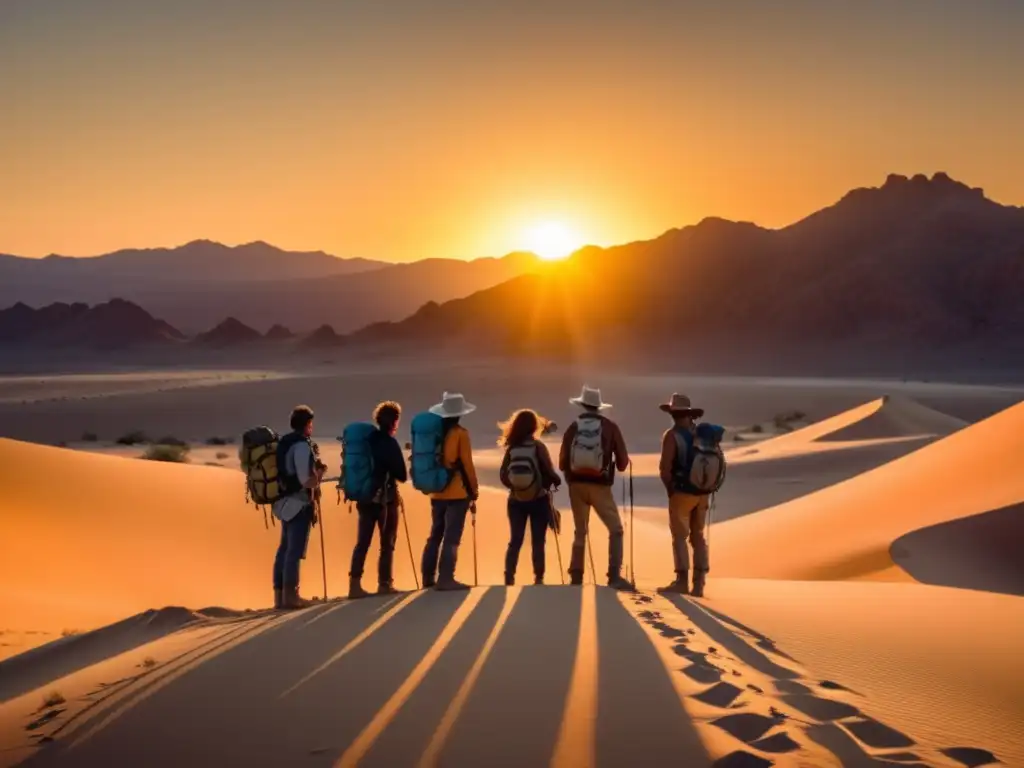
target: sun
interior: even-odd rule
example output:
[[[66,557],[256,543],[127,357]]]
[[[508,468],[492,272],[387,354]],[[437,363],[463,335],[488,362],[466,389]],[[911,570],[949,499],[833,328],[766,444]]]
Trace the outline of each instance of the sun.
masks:
[[[548,221],[539,224],[529,229],[525,234],[525,247],[543,260],[552,261],[564,259],[583,245],[581,238],[570,228],[560,222]]]

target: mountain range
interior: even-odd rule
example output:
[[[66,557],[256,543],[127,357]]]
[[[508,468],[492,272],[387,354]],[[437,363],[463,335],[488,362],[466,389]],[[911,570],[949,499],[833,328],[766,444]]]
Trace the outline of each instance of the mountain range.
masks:
[[[323,252],[292,252],[261,242],[231,247],[206,240],[197,240],[179,247],[121,251],[94,257],[51,256],[35,259],[0,254],[0,307],[17,302],[38,306],[54,303],[101,303],[117,298],[135,302],[187,333],[197,333],[231,316],[263,333],[278,324],[300,331],[310,331],[327,322],[343,333],[373,322],[402,319],[428,300],[443,300],[464,296],[528,271],[536,265],[536,257],[525,253],[477,260],[431,259],[399,265],[359,258],[339,258]]]
[[[262,327],[256,327],[222,297],[207,310],[231,317],[191,343],[224,348],[272,338],[307,347],[382,345],[415,350],[425,342],[498,353],[571,353],[642,347],[668,354],[755,346],[768,350],[815,344],[835,349],[858,344],[860,349],[935,349],[1003,344],[1023,364],[1024,360],[1024,208],[1001,205],[941,172],[930,177],[890,175],[881,187],[855,189],[834,204],[780,230],[712,217],[653,239],[609,248],[587,247],[560,263],[541,265],[526,254],[458,264],[433,260],[296,282],[307,287],[300,303],[305,323],[273,321],[287,325],[262,336],[272,319],[261,314]],[[149,341],[180,344],[186,333],[121,300],[87,310],[79,304],[37,309],[31,338],[62,343],[98,333],[91,343],[102,346]],[[338,280],[336,294],[391,307],[420,296],[417,309],[399,320],[363,311],[369,320],[358,330],[330,323],[330,285]],[[29,307],[19,305],[0,313],[0,339],[11,339],[12,327],[27,322]],[[133,331],[108,331],[111,324],[84,318],[108,317],[116,310],[136,318]],[[274,288],[232,285],[239,302],[254,296],[272,297]],[[80,328],[63,327],[58,319],[72,318]],[[474,290],[474,281],[491,282]]]

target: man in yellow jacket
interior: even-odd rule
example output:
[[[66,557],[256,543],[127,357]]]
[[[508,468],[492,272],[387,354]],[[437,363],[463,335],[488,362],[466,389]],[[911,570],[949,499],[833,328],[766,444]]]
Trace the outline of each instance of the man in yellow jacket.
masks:
[[[468,590],[469,586],[454,580],[458,550],[463,532],[467,513],[478,496],[479,485],[473,461],[469,432],[459,424],[460,418],[476,410],[476,406],[466,402],[464,396],[445,392],[441,403],[429,408],[430,412],[444,417],[443,465],[452,471],[452,480],[444,490],[431,494],[432,527],[423,554],[421,567],[424,587],[434,587],[439,590]]]

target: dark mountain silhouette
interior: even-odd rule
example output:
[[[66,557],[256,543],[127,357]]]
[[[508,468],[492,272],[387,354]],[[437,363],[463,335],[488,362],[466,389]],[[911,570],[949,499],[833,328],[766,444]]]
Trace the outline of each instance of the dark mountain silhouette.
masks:
[[[261,242],[231,248],[211,241],[196,241],[174,249],[128,250],[90,258],[51,257],[31,259],[0,255],[0,306],[20,301],[35,305],[64,301],[100,302],[118,296],[137,303],[189,333],[197,333],[231,316],[263,333],[276,323],[305,332],[327,322],[344,333],[376,321],[401,319],[428,300],[446,300],[464,296],[529,271],[538,264],[535,256],[519,253],[472,261],[433,259],[399,265],[356,259],[342,259],[320,252],[305,253],[287,252]]]
[[[165,344],[182,341],[184,337],[180,332],[165,322],[157,319],[135,304],[119,299],[114,299],[109,302],[90,307],[83,303],[68,304],[56,303],[36,310],[22,303],[0,311],[0,343],[7,345],[30,345],[34,347],[84,347],[98,349],[116,349],[149,344]]]
[[[495,351],[556,353],[641,343],[661,349],[720,347],[729,339],[776,345],[856,343],[912,346],[969,344],[1024,337],[1024,209],[991,202],[982,192],[937,173],[931,178],[890,176],[882,187],[853,190],[836,204],[781,230],[712,218],[690,227],[669,231],[657,239],[605,249],[589,247],[541,275],[527,275],[464,298],[439,305],[430,302],[403,322],[372,325],[351,336],[358,343],[416,344],[428,339],[461,339]]]
[[[343,343],[344,337],[336,333],[332,326],[324,324],[301,340],[302,347],[315,348],[336,346]]]
[[[217,347],[227,347],[236,346],[262,340],[264,338],[262,334],[246,325],[234,317],[228,317],[212,329],[196,336],[193,342],[201,345]]]
[[[279,324],[275,324],[264,334],[264,338],[271,341],[283,341],[292,339],[295,335],[291,330],[284,326]]]

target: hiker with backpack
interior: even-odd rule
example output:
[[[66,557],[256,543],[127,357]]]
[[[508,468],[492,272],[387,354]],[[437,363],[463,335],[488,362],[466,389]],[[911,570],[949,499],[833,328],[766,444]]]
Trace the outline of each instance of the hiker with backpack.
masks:
[[[358,531],[351,564],[349,598],[360,598],[368,595],[361,583],[365,561],[376,527],[380,532],[380,555],[378,563],[378,595],[396,594],[397,590],[393,587],[393,556],[397,538],[400,498],[398,484],[407,481],[407,469],[401,447],[395,437],[401,415],[400,404],[387,400],[376,407],[373,414],[374,429],[363,432],[364,446],[355,446],[348,436],[353,430],[346,429],[344,472],[343,482],[347,489],[365,483],[368,492],[357,495]],[[369,461],[357,462],[352,460],[352,456],[363,447]]]
[[[457,556],[468,512],[477,499],[479,486],[473,461],[469,432],[459,423],[461,418],[476,410],[476,406],[467,402],[462,394],[444,392],[442,402],[415,416],[411,424],[412,442],[412,481],[415,488],[427,494],[431,500],[432,525],[422,556],[421,566],[424,588],[434,587],[439,590],[462,590],[470,587],[455,580]]]
[[[273,581],[276,608],[295,609],[306,607],[311,603],[299,596],[300,561],[304,556],[315,515],[313,498],[325,471],[325,466],[317,462],[311,442],[314,414],[308,406],[300,405],[293,410],[290,419],[291,432],[279,439],[276,448],[276,462],[281,495],[272,505],[272,514],[282,522],[281,538],[274,562]]]
[[[505,586],[512,586],[515,582],[515,573],[528,522],[531,533],[532,560],[536,584],[543,584],[545,569],[545,543],[546,531],[552,520],[550,488],[559,488],[561,480],[554,468],[547,446],[539,439],[549,422],[530,409],[522,409],[513,413],[506,422],[499,423],[501,434],[498,443],[505,451],[500,470],[500,481],[509,491],[507,509],[510,527],[510,538],[505,561]]]
[[[660,465],[660,477],[668,495],[669,522],[672,539],[676,579],[659,591],[703,597],[707,573],[709,569],[709,550],[705,531],[708,521],[710,496],[720,488],[724,479],[725,461],[719,446],[724,429],[710,424],[695,425],[695,421],[703,416],[705,410],[692,407],[690,397],[675,392],[668,402],[659,406],[661,410],[671,415],[674,423],[663,435]],[[690,557],[687,542],[693,547],[693,575],[692,590],[689,583]]]
[[[609,552],[608,585],[616,589],[631,590],[633,586],[621,576],[623,557],[623,525],[614,497],[613,488],[615,471],[625,472],[629,465],[629,455],[620,429],[616,423],[599,412],[612,406],[603,402],[600,390],[584,386],[579,397],[570,398],[570,403],[582,407],[582,413],[565,431],[560,451],[559,466],[567,482],[575,529],[569,568],[571,583],[577,585],[582,584],[590,514],[592,508],[609,532]]]

